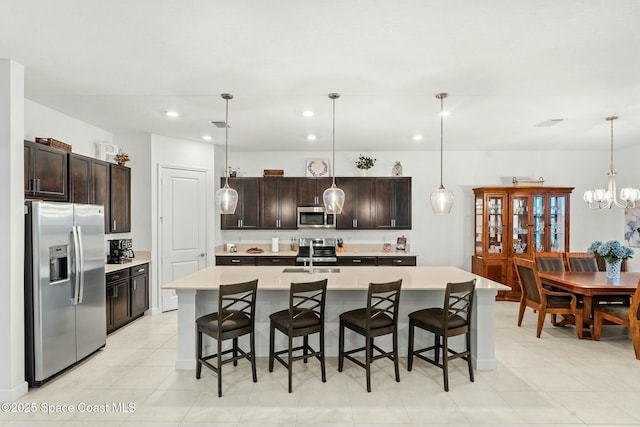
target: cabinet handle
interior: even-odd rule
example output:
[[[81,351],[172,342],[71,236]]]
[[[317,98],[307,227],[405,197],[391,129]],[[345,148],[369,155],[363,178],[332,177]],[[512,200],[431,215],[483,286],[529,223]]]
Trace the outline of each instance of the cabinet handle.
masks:
[[[113,229],[114,231],[117,230],[117,220],[113,220]]]
[[[143,272],[146,270],[143,268],[139,268],[141,269],[137,269],[136,272],[140,273],[138,272]]]
[[[391,227],[394,228],[395,228],[395,219],[392,219],[391,222]]]
[[[234,263],[240,263],[240,260],[238,259],[232,259],[231,262]]]
[[[115,286],[117,287],[113,287],[112,290],[113,291],[112,298],[117,298],[118,296],[118,290],[119,286]]]
[[[362,261],[363,260],[355,259],[351,261],[354,263],[361,263]]]
[[[36,184],[37,184],[36,189],[36,191],[40,192],[41,190],[41,180],[42,179],[38,178]]]
[[[114,281],[120,278],[120,276],[118,275],[112,275],[114,276],[110,276],[110,281]]]
[[[393,262],[396,263],[402,263],[402,260],[400,259],[394,259]]]
[[[135,291],[137,288],[137,281],[135,278],[133,281],[133,290]]]
[[[241,226],[241,221],[239,218],[237,221],[237,227],[240,228]]]
[[[279,259],[272,259],[272,261],[271,259],[272,263],[279,263],[282,261]]]

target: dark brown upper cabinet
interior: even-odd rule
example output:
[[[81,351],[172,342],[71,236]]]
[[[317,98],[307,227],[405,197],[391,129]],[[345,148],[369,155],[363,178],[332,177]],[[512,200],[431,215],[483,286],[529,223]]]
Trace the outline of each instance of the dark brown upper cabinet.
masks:
[[[28,141],[24,141],[24,190],[25,198],[35,198],[52,201],[68,201],[69,196],[67,179],[68,173],[68,154],[66,151],[40,144]]]
[[[337,178],[337,186],[345,192],[345,201],[342,213],[336,216],[337,220],[336,224],[338,229],[370,229],[374,228],[374,223],[375,205],[374,200],[375,192],[375,178]]]
[[[296,178],[263,178],[261,181],[261,201],[260,216],[261,214],[260,228],[265,229],[297,229],[297,221]]]
[[[110,227],[110,163],[100,160],[76,154],[69,154],[69,201],[74,203],[93,204],[104,206],[105,222],[105,232],[108,233],[112,231]]]
[[[391,178],[375,178],[375,228],[380,229],[392,228],[395,229],[411,229],[412,223],[411,215],[412,211],[411,198],[411,177],[395,177]]]
[[[131,172],[130,168],[113,164],[109,164],[110,170],[110,211],[109,233],[116,233],[131,232]]]
[[[303,206],[306,205],[319,205],[323,204],[323,193],[327,188],[331,187],[333,181],[332,178],[297,178],[297,205]]]
[[[221,229],[243,229],[241,228],[255,229],[259,227],[260,187],[260,178],[229,178],[229,186],[238,192],[238,204],[234,214],[221,214]],[[221,188],[225,183],[225,178],[221,178]]]

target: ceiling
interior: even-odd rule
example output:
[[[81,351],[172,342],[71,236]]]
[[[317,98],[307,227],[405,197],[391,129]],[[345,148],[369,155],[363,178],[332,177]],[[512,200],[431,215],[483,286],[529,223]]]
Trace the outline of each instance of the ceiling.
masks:
[[[140,131],[199,141],[206,133],[214,143],[224,143],[224,130],[208,125],[209,120],[224,121],[223,91],[235,95],[229,106],[229,143],[234,151],[325,151],[331,149],[331,102],[327,96],[331,91],[342,94],[336,102],[336,147],[337,151],[438,150],[440,141],[439,92],[449,92],[443,108],[452,114],[444,119],[445,150],[608,150],[610,129],[605,117],[615,114],[615,147],[637,145],[640,132],[640,0],[440,0],[270,0],[134,0],[87,1],[83,0],[3,0],[0,6],[0,57],[13,59],[25,66],[25,96],[29,99],[109,131]],[[163,114],[172,108],[182,115],[171,120]],[[565,119],[554,126],[537,126],[552,119]],[[316,114],[311,118],[301,115],[307,108]],[[315,141],[307,141],[308,133],[318,136]],[[415,134],[424,135],[420,142],[413,139]]]

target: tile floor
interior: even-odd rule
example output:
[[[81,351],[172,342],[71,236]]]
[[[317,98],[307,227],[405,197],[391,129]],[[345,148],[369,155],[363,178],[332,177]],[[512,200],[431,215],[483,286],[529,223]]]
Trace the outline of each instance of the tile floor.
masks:
[[[441,370],[417,360],[412,373],[406,372],[406,359],[401,360],[401,383],[394,382],[392,363],[386,360],[377,361],[372,378],[373,393],[366,393],[364,370],[346,361],[344,373],[337,373],[335,357],[328,360],[327,383],[321,383],[318,362],[296,363],[294,371],[294,394],[288,394],[286,369],[278,365],[273,373],[268,372],[266,358],[259,359],[257,384],[252,383],[248,365],[243,361],[236,367],[225,365],[222,398],[217,398],[214,374],[205,368],[201,380],[196,380],[193,371],[177,371],[173,368],[176,342],[176,312],[144,317],[108,337],[107,347],[74,369],[20,399],[19,404],[34,404],[38,412],[30,414],[0,414],[0,426],[181,426],[437,426],[471,426],[490,425],[513,426],[640,425],[640,361],[635,359],[629,336],[618,326],[605,327],[602,342],[578,341],[573,327],[553,328],[547,320],[541,339],[535,339],[535,315],[528,309],[522,328],[516,327],[517,303],[499,303],[496,315],[496,350],[499,368],[495,371],[476,371],[476,383],[469,383],[464,362],[454,362],[450,378],[450,393],[443,392]],[[43,413],[43,405],[72,405],[74,412]],[[135,411],[114,411],[114,404],[135,405]]]

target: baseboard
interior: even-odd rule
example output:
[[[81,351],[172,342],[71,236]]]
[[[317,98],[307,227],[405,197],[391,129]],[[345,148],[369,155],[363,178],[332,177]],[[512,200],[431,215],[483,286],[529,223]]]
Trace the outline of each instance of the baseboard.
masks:
[[[0,389],[0,402],[11,402],[28,393],[28,384],[26,381],[20,383],[12,389]]]

